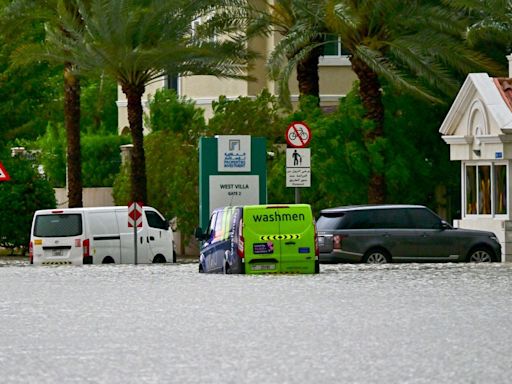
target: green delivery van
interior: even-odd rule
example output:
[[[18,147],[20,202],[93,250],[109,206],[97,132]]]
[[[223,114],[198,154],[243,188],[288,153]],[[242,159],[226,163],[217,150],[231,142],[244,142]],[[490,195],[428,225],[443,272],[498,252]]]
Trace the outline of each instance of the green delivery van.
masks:
[[[208,273],[241,273],[250,274],[273,273],[295,273],[308,274],[319,273],[319,262],[315,223],[310,205],[304,204],[283,204],[279,205],[258,205],[236,206],[217,208],[211,214],[208,226],[205,232],[200,228],[196,228],[196,238],[202,242],[199,259],[199,272]]]

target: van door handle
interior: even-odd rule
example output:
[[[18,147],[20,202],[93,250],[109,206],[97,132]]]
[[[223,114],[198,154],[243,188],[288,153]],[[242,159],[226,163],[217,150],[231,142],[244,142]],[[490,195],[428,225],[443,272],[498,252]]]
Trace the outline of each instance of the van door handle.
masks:
[[[290,242],[285,242],[286,245],[295,245],[296,243],[292,241],[288,241]]]
[[[149,241],[153,241],[156,239],[152,236],[150,236],[149,239]]]
[[[141,235],[140,239],[140,243],[143,244],[143,238]]]

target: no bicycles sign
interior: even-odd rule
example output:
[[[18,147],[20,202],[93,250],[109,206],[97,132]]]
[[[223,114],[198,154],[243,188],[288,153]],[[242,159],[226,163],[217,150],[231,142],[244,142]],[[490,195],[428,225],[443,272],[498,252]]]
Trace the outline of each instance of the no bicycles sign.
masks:
[[[303,122],[296,122],[291,123],[288,127],[286,131],[286,140],[289,146],[295,148],[305,148],[308,146],[311,139],[311,131],[309,127]]]

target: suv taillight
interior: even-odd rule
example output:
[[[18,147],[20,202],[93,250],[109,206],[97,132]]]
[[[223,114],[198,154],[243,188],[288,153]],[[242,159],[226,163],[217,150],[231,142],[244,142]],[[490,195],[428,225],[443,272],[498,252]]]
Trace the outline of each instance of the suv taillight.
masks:
[[[88,239],[84,239],[82,244],[83,246],[83,258],[89,257],[90,255],[90,240]]]
[[[34,242],[30,241],[29,246],[29,260],[30,264],[33,264],[33,257],[34,253],[33,248],[33,243]]]
[[[334,235],[333,238],[333,249],[341,249],[342,245],[342,240],[343,236],[341,235]]]

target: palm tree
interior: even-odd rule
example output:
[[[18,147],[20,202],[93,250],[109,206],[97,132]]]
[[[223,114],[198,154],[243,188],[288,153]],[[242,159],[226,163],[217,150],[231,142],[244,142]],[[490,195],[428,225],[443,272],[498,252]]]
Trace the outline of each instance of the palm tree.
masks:
[[[19,48],[13,57],[15,65],[22,65],[28,62],[40,60],[47,60],[59,65],[64,64],[64,111],[67,142],[67,173],[68,207],[83,207],[82,194],[81,157],[80,140],[80,80],[73,63],[66,60],[67,52],[55,52],[63,47],[51,45],[48,41],[46,45],[34,44],[28,44]],[[33,21],[45,22],[48,27],[65,36],[69,35],[58,16],[58,0],[41,0],[35,3],[27,0],[14,0],[4,9],[4,13],[10,20],[4,23],[4,27],[13,26],[20,22]],[[60,4],[70,14],[74,14],[75,19],[80,20],[77,14],[78,10],[74,1],[67,1]],[[60,58],[54,60],[56,56]]]
[[[480,49],[495,58],[495,60],[503,60],[503,56],[510,53],[512,46],[512,3],[508,0],[489,0],[485,1],[471,0],[452,0],[451,6],[456,7],[469,16],[470,21],[470,25],[468,29],[468,40],[471,45]]]
[[[484,69],[497,70],[497,66],[482,55],[468,48],[464,41],[464,35],[467,26],[466,19],[442,2],[417,0],[405,3],[401,0],[311,0],[315,7],[325,10],[325,22],[329,30],[339,38],[342,46],[349,54],[352,68],[359,80],[359,94],[366,113],[366,117],[373,122],[373,129],[364,131],[365,141],[370,157],[371,173],[368,189],[368,202],[373,203],[382,203],[386,200],[385,157],[384,106],[382,102],[382,80],[396,88],[401,89],[437,102],[442,101],[443,95],[454,96],[459,88],[459,82],[456,75]],[[296,36],[300,36],[299,31],[295,30]]]
[[[318,14],[321,8],[314,8],[315,3],[308,0],[279,0],[271,1],[265,0],[263,10],[257,8],[253,13],[253,28],[259,28],[266,33],[277,32],[283,37],[277,44],[268,60],[269,69],[272,78],[278,81],[279,94],[282,101],[289,106],[289,94],[288,83],[292,70],[295,68],[299,91],[299,97],[306,96],[314,96],[319,103],[319,59],[323,52],[322,46],[324,42],[326,29],[323,16]],[[301,35],[297,39],[297,33]]]
[[[225,77],[243,78],[247,67],[247,61],[250,56],[244,48],[244,40],[239,31],[232,36],[228,30],[215,32],[224,33],[221,39],[211,35],[203,37],[203,31],[211,31],[207,28],[200,28],[196,31],[192,28],[193,22],[212,15],[219,6],[225,9],[231,6],[233,1],[213,0],[196,0],[192,2],[185,0],[93,0],[89,2],[84,0],[77,0],[80,17],[79,21],[64,7],[59,7],[61,19],[70,36],[54,33],[52,43],[62,47],[64,51],[70,52],[68,59],[82,71],[101,71],[117,80],[127,98],[128,108],[128,117],[133,146],[131,166],[131,200],[147,203],[147,187],[144,150],[143,145],[143,110],[141,100],[147,84],[166,73],[185,75],[201,74]]]

